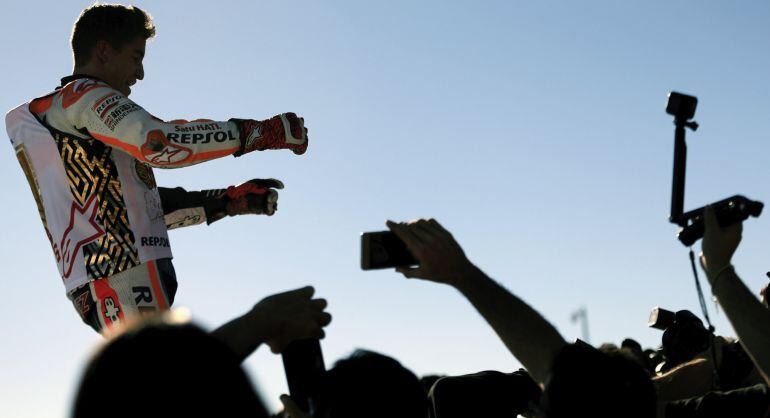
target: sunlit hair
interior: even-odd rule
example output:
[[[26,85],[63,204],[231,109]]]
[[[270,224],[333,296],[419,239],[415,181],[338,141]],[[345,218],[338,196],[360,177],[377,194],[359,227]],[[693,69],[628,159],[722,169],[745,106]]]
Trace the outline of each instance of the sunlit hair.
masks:
[[[76,68],[87,64],[98,41],[103,40],[109,43],[114,49],[119,50],[124,46],[138,37],[142,37],[146,40],[155,36],[155,27],[151,16],[137,7],[112,4],[101,4],[97,3],[83,10],[74,25],[71,37],[71,44]]]

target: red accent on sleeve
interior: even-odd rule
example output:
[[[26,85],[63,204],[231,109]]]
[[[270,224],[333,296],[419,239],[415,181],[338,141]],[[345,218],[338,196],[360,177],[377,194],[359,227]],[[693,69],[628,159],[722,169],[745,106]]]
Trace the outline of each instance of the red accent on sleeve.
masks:
[[[55,93],[52,93],[48,95],[34,100],[29,104],[29,109],[32,113],[37,114],[43,113],[51,107]]]

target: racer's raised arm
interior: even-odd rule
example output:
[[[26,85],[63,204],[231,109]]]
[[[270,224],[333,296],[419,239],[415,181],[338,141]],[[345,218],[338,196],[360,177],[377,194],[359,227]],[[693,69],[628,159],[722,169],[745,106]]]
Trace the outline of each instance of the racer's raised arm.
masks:
[[[239,156],[255,150],[278,149],[290,149],[297,154],[303,154],[307,148],[307,131],[304,127],[304,120],[291,113],[281,114],[266,120],[234,119],[226,121],[197,120],[190,122],[182,120],[165,122],[153,116],[122,93],[97,78],[85,77],[70,82],[54,94],[32,101],[31,110],[50,125],[72,127],[72,135],[86,134],[110,146],[119,149],[152,166],[162,168],[173,168],[186,166],[229,155]]]

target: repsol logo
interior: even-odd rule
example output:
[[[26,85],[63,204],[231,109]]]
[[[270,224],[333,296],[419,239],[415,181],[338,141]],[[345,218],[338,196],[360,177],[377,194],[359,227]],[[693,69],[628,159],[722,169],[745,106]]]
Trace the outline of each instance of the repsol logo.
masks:
[[[92,108],[96,114],[100,117],[104,117],[104,112],[108,110],[118,103],[124,97],[116,93],[110,93],[95,104]]]
[[[167,139],[175,143],[188,144],[205,144],[213,141],[218,142],[233,141],[237,139],[231,131],[215,131],[217,132],[199,133],[167,133],[166,135]]]
[[[162,247],[169,247],[170,245],[168,239],[163,237],[149,237],[141,237],[141,246]]]

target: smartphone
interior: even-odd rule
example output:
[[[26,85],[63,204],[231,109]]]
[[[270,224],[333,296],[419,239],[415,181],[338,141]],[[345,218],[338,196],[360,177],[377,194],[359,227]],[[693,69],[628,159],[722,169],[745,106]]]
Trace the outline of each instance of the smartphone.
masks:
[[[282,352],[283,364],[291,397],[300,408],[311,416],[317,412],[321,380],[326,371],[319,339],[307,339],[292,342]]]
[[[377,232],[367,232],[361,234],[361,267],[363,270],[382,269],[403,266],[414,266],[419,264],[415,257],[411,254],[402,240],[392,232],[388,231],[381,231]]]

